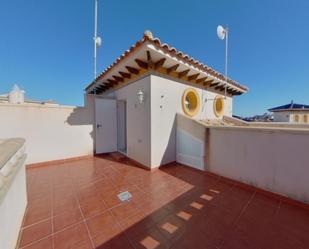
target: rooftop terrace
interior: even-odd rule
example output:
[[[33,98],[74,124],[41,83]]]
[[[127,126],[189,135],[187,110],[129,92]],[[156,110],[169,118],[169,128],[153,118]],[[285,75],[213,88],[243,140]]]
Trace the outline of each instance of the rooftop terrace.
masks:
[[[28,191],[28,207],[20,237],[19,248],[31,249],[88,248],[215,248],[229,249],[294,248],[309,248],[309,210],[292,204],[281,198],[267,195],[238,183],[177,164],[172,164],[154,172],[147,171],[136,167],[128,160],[117,161],[111,157],[95,157],[72,162],[60,163],[43,167],[27,169]],[[123,190],[129,190],[133,196],[129,202],[121,202],[116,195]]]

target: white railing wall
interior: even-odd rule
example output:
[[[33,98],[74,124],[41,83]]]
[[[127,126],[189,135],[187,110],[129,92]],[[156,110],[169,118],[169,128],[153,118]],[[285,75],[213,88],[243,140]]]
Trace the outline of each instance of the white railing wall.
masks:
[[[92,101],[88,100],[85,107],[53,105],[27,104],[0,104],[0,115],[1,119],[0,126],[0,138],[19,137],[25,138],[27,142],[27,153],[28,155],[26,163],[36,163],[82,156],[93,154],[94,133],[93,130],[93,112]]]

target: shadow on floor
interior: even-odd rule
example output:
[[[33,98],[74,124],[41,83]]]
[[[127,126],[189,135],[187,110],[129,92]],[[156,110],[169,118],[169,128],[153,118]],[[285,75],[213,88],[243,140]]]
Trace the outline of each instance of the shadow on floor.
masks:
[[[138,208],[139,212],[130,214],[126,217],[116,219],[122,231],[95,248],[166,248],[239,248],[305,248],[309,247],[309,240],[306,235],[306,231],[309,227],[309,212],[263,195],[237,185],[234,183],[175,163],[167,166],[152,174],[158,179],[148,183],[142,180],[136,184],[142,189],[145,188],[149,198],[134,199],[134,193],[132,201],[128,202]],[[121,160],[124,164],[133,166],[131,161]],[[147,191],[150,185],[151,191]],[[113,157],[108,160],[114,161]],[[170,184],[164,181],[168,180]]]
[[[231,248],[262,249],[309,248],[309,210],[288,204],[283,200],[263,195],[234,182],[175,163],[166,166],[159,170],[152,172],[139,168],[132,162],[121,156],[111,156],[95,157],[38,168],[28,169],[27,174],[28,209],[22,226],[19,247],[23,249],[57,249],[72,248],[76,249],[131,248],[176,248],[197,249],[202,248],[233,249]],[[121,191],[129,191],[133,197],[129,201],[121,202],[117,196]]]

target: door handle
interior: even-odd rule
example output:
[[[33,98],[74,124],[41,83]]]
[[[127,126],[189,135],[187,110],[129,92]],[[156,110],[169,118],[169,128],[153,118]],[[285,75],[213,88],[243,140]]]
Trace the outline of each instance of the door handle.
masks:
[[[95,125],[97,126],[97,129],[102,127],[102,125],[100,124]]]

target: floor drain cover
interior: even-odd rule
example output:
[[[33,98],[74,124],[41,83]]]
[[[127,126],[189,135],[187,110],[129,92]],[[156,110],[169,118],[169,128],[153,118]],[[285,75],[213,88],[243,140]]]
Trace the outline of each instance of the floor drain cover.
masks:
[[[117,196],[121,201],[128,201],[132,198],[132,194],[128,191],[122,191],[124,192],[120,192]]]

